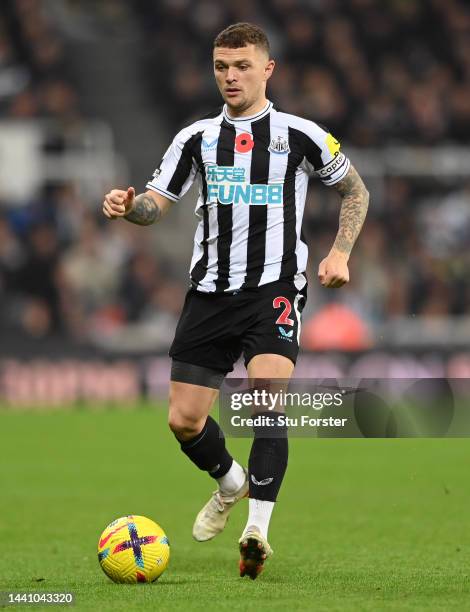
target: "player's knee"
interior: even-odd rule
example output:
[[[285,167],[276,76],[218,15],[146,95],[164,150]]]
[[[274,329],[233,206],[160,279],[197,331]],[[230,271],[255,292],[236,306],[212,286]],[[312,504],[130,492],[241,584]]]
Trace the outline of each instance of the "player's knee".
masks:
[[[186,441],[198,435],[202,430],[206,421],[210,406],[205,409],[201,409],[201,403],[204,408],[204,402],[195,401],[193,397],[187,393],[186,389],[181,390],[172,385],[170,388],[169,405],[169,415],[168,420],[170,428],[179,441]]]
[[[204,419],[195,418],[185,414],[174,408],[170,408],[168,420],[169,427],[178,440],[182,441],[186,441],[198,435],[204,427]]]

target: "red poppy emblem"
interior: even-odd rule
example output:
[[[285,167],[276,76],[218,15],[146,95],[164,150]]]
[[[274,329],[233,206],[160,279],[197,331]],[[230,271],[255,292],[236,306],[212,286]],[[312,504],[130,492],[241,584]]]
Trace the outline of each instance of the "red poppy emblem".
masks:
[[[251,134],[247,133],[241,133],[236,137],[235,142],[235,150],[240,153],[246,153],[252,150],[254,146],[254,141]]]

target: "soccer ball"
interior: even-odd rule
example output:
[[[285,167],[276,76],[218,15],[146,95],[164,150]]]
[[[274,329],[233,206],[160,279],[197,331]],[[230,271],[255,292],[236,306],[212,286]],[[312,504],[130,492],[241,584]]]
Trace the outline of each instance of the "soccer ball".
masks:
[[[170,555],[169,541],[161,527],[153,521],[143,516],[128,515],[115,520],[106,527],[101,536],[98,543],[98,560],[103,570],[109,578],[115,582],[120,583],[155,582],[167,567]]]

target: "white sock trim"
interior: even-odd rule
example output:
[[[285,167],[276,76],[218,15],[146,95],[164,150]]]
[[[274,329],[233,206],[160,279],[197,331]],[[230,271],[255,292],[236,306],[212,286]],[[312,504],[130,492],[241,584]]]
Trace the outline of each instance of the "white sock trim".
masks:
[[[255,499],[249,498],[249,513],[247,522],[243,534],[244,534],[249,526],[256,526],[265,539],[267,539],[269,525],[275,502]]]
[[[240,490],[246,480],[246,476],[245,472],[241,466],[234,460],[228,473],[223,476],[217,479],[221,493],[227,495],[231,495],[235,493]]]

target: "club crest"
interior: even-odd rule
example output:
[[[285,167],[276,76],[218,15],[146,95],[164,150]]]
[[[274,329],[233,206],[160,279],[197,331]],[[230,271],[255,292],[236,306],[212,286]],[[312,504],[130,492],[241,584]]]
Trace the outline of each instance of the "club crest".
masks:
[[[268,150],[276,154],[286,154],[290,153],[290,149],[289,144],[287,138],[282,136],[278,136],[271,139],[270,145]]]

